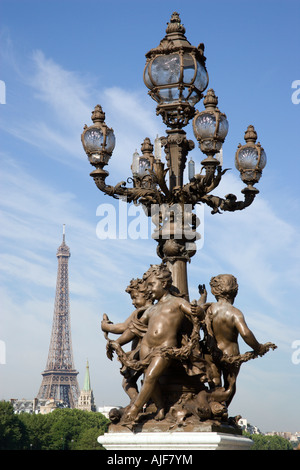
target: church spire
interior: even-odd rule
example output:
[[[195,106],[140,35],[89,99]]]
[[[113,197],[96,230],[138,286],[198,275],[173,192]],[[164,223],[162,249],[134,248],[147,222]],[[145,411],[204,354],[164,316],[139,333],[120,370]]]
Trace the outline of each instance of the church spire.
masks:
[[[83,391],[90,391],[91,389],[90,375],[89,370],[89,365],[88,360],[87,360],[85,376],[83,388]]]
[[[83,388],[80,393],[80,395],[78,401],[77,408],[82,410],[89,411],[96,411],[96,406],[95,404],[93,392],[91,388],[90,374],[89,369],[89,364],[87,359],[86,369]]]

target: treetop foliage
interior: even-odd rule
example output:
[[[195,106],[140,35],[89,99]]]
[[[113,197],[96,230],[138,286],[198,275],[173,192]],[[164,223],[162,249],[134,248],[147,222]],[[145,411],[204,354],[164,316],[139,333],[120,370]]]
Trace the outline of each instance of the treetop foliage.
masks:
[[[91,412],[74,409],[57,409],[50,413],[46,414],[31,414],[27,413],[15,414],[12,405],[8,402],[1,401],[0,404],[0,450],[20,450],[24,449],[41,450],[100,450],[104,448],[97,442],[98,436],[104,434],[107,429],[109,421],[105,416],[97,412]]]

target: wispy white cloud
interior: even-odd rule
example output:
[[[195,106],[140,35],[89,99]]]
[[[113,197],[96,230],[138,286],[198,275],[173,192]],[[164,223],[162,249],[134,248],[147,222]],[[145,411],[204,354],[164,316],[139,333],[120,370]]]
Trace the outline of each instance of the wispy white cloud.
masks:
[[[300,326],[296,324],[290,324],[286,322],[286,319],[276,318],[272,314],[272,312],[268,315],[261,311],[249,311],[249,316],[251,320],[251,324],[254,331],[259,331],[261,338],[267,338],[278,346],[280,353],[287,354],[290,359],[292,351],[291,348],[292,342],[296,339],[300,338]]]
[[[26,62],[23,71],[17,74],[24,92],[22,101],[17,97],[11,96],[10,105],[17,99],[18,113],[14,113],[13,119],[9,118],[10,107],[5,108],[7,112],[6,119],[2,119],[0,125],[2,130],[42,151],[46,155],[69,166],[73,160],[85,158],[80,139],[80,135],[83,129],[84,121],[90,118],[93,87],[86,76],[82,76],[77,72],[68,71],[55,62],[50,58],[46,58],[42,51],[37,50],[32,55],[31,62]],[[61,158],[67,154],[68,158]]]
[[[0,254],[0,272],[14,279],[18,282],[22,283],[24,280],[32,282],[34,278],[35,285],[40,285],[49,287],[53,287],[53,284],[49,275],[49,264],[47,260],[42,263],[38,263],[30,261],[24,257],[22,258],[18,256],[4,253],[5,254]]]
[[[145,137],[149,137],[153,143],[157,134],[162,135],[164,131],[160,120],[156,120],[152,100],[143,93],[127,91],[117,87],[96,90],[93,82],[77,72],[72,72],[65,69],[51,58],[47,58],[42,51],[38,50],[32,54],[32,66],[26,74],[20,77],[28,93],[26,102],[32,109],[32,113],[22,112],[22,103],[20,103],[20,111],[12,123],[2,121],[0,125],[2,129],[19,139],[37,148],[49,157],[67,165],[73,165],[76,160],[83,161],[85,155],[80,138],[84,125],[92,125],[91,114],[96,104],[101,104],[106,115],[106,122],[109,127],[113,127],[116,138],[116,146],[110,164],[110,168],[115,178],[131,176],[130,166],[132,161],[132,155],[136,149],[140,152],[140,147]],[[69,158],[62,158],[65,154]]]
[[[38,50],[33,53],[34,72],[29,81],[29,85],[33,88],[34,96],[45,103],[53,110],[60,121],[57,127],[62,126],[67,128],[76,126],[82,122],[82,118],[90,113],[88,105],[91,98],[90,84],[86,82],[86,77],[80,77],[78,72],[72,72],[65,69],[50,58],[46,58],[42,51]]]
[[[231,267],[234,271],[242,274],[244,282],[251,285],[254,291],[272,305],[278,306],[278,302],[284,302],[284,294],[288,283],[294,283],[300,276],[299,264],[300,248],[300,243],[297,236],[297,227],[285,221],[283,214],[277,214],[275,209],[260,194],[251,206],[240,212],[218,214],[213,216],[206,212],[205,223],[206,243],[213,247],[216,259]],[[234,175],[227,175],[219,189],[214,191],[223,196],[231,192],[243,199],[241,192],[241,184]],[[290,271],[294,271],[294,277],[290,276]]]

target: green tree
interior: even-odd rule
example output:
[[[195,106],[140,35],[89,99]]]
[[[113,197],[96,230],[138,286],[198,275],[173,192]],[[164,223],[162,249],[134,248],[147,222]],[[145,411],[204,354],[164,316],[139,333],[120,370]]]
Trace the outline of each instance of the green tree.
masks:
[[[52,422],[50,428],[50,434],[51,440],[50,444],[52,449],[65,449],[63,450],[77,449],[78,442],[82,441],[81,448],[83,448],[82,434],[85,434],[85,448],[92,449],[99,447],[97,442],[97,438],[99,435],[104,433],[107,428],[108,421],[102,414],[74,409],[64,409],[60,410],[56,410],[48,415],[48,420]],[[90,444],[87,443],[87,435],[89,435],[92,440]],[[92,429],[95,430],[93,434],[87,432]]]
[[[93,428],[83,430],[78,437],[78,440],[75,442],[74,440],[74,445],[72,446],[72,450],[103,450],[103,448],[98,442],[97,440],[98,436],[102,433],[99,433],[99,429],[97,427],[93,427]]]
[[[28,436],[27,431],[25,426],[14,412],[12,404],[8,402],[2,401],[0,403],[0,450],[19,450],[24,448],[27,444]]]
[[[53,410],[53,412],[45,415],[36,415],[24,414],[19,416],[26,427],[28,435],[29,445],[32,449],[43,450],[92,450],[103,449],[97,442],[97,437],[106,431],[109,422],[101,413],[89,412],[70,408]]]
[[[259,434],[255,434],[243,433],[254,442],[250,450],[292,450],[293,448],[290,442],[286,439],[280,436],[274,435],[276,436],[268,436]]]
[[[28,438],[27,447],[33,450],[41,450],[47,448],[47,444],[50,439],[50,427],[48,424],[47,419],[45,419],[45,415],[37,414],[23,413],[19,415],[19,419],[23,422],[24,426],[25,426]]]
[[[38,450],[99,450],[104,448],[97,441],[98,436],[106,432],[109,421],[101,413],[84,411],[75,409],[57,409],[47,415],[23,413],[17,416],[14,412],[13,407],[9,402],[0,402],[0,449],[15,450],[27,449]]]

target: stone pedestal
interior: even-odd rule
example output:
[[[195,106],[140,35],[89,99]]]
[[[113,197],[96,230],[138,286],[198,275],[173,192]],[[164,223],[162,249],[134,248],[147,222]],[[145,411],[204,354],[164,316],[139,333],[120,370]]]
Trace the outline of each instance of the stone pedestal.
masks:
[[[98,441],[105,449],[110,450],[128,451],[131,450],[168,450],[173,452],[182,450],[186,451],[199,450],[250,450],[253,441],[243,436],[241,429],[225,424],[217,425],[211,422],[204,422],[197,425],[176,426],[170,427],[167,423],[151,421],[136,426],[132,429],[119,425],[110,424],[108,432],[103,435],[98,437]]]
[[[251,440],[242,436],[225,433],[211,432],[145,432],[137,433],[127,432],[121,433],[107,433],[102,436],[99,436],[98,441],[105,449],[110,450],[128,451],[147,450],[165,450],[175,452],[182,450],[186,451],[201,450],[249,450],[252,444]]]

